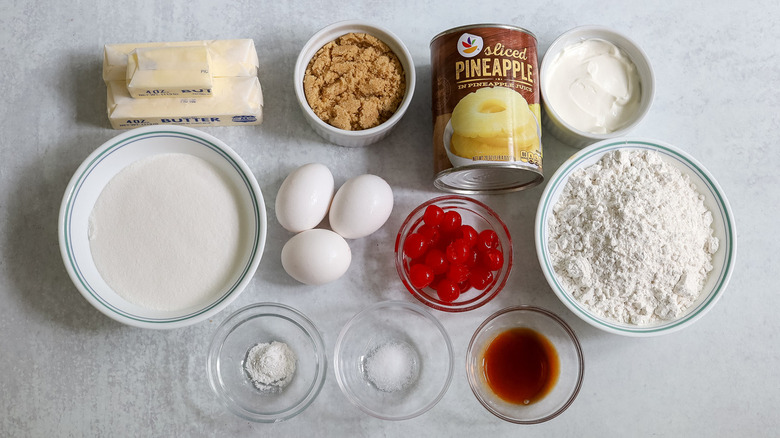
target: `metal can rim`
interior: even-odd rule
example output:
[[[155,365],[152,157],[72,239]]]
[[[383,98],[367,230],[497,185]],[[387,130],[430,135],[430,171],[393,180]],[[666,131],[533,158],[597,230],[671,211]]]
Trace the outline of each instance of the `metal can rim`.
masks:
[[[529,30],[519,26],[495,23],[482,23],[480,24],[464,25],[452,28],[441,32],[432,38],[429,44],[430,47],[437,39],[447,34],[454,33],[476,28],[497,28],[520,31],[527,34],[539,42],[535,34]]]
[[[502,194],[516,192],[526,190],[537,186],[544,182],[544,175],[542,170],[523,166],[523,167],[504,165],[468,165],[470,166],[453,167],[437,173],[434,177],[434,187],[445,192],[468,195],[479,194]],[[488,189],[466,188],[457,187],[449,184],[443,183],[442,179],[447,176],[476,169],[484,169],[489,167],[500,168],[515,171],[534,174],[534,178],[524,183],[504,186],[499,188]]]

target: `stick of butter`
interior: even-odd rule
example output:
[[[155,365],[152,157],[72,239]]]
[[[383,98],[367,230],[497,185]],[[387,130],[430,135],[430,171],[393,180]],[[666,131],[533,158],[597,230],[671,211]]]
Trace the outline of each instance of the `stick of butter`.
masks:
[[[126,44],[108,44],[104,46],[103,78],[106,83],[113,81],[123,81],[127,80],[128,60],[128,55],[135,50],[150,48],[205,46],[209,54],[210,60],[210,67],[212,78],[223,77],[238,77],[257,76],[259,63],[253,39],[236,39],[234,40],[217,40],[174,42],[134,43]]]
[[[148,97],[207,96],[212,95],[212,79],[209,52],[204,44],[200,46],[182,46],[137,48],[128,55],[126,76],[128,93],[133,97],[140,98]]]
[[[107,113],[113,129],[129,129],[143,126],[171,124],[197,126],[223,126],[256,125],[262,123],[263,96],[259,81],[255,75],[250,77],[241,77],[213,78],[213,83],[216,93],[207,97],[162,97],[154,99],[137,99],[130,96],[124,79],[107,82]]]

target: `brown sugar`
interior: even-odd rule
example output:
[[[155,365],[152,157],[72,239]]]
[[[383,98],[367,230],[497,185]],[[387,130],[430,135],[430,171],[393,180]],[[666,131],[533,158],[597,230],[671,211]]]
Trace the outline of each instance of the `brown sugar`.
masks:
[[[307,67],[304,78],[304,90],[308,104],[319,118],[334,127],[346,130],[360,130],[372,128],[384,122],[393,115],[403,98],[405,91],[405,74],[399,59],[385,43],[373,36],[363,33],[348,33],[324,45],[314,56]]]

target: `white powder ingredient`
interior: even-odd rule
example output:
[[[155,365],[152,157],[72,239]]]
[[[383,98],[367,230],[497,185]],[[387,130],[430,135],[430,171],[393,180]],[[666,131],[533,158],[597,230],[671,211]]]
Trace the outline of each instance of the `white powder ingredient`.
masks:
[[[242,239],[240,210],[234,188],[214,165],[200,158],[187,154],[157,154],[135,162],[114,176],[100,194],[89,218],[90,249],[98,271],[109,286],[119,295],[130,302],[146,308],[164,311],[180,310],[199,305],[223,292],[237,275],[237,267],[242,260]]]
[[[296,368],[296,356],[286,343],[275,341],[269,343],[259,343],[249,350],[244,364],[244,368],[255,387],[261,390],[270,390],[283,388],[289,384],[295,374]]]
[[[617,150],[607,154],[596,164],[572,173],[548,221],[549,245],[553,266],[564,288],[589,309],[601,316],[623,323],[645,325],[674,318],[684,312],[699,296],[708,273],[712,268],[712,255],[718,248],[719,243],[712,230],[712,214],[703,204],[703,198],[687,176],[663,160],[657,152]]]
[[[417,354],[407,343],[400,341],[393,341],[381,345],[374,349],[367,355],[364,365],[367,379],[378,389],[385,392],[395,392],[409,387],[417,380],[419,372],[419,360]]]

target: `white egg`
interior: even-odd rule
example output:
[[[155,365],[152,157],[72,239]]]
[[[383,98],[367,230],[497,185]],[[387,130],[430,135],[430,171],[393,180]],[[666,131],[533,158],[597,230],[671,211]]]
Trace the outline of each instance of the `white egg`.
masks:
[[[292,237],[282,248],[281,259],[284,270],[292,277],[302,283],[310,285],[320,285],[334,281],[342,276],[347,270],[351,262],[351,251],[346,241],[339,235],[332,231],[324,229],[310,229],[302,232]]]
[[[277,220],[287,230],[295,233],[314,228],[326,217],[334,193],[334,180],[332,174],[328,168],[322,164],[316,163],[309,163],[298,168],[289,174],[282,183],[276,197],[275,207]]]
[[[345,182],[335,194],[330,208],[329,219],[331,227],[335,232],[348,239],[355,239],[367,236],[378,230],[390,216],[393,205],[393,195],[391,187],[385,180],[375,175],[365,174],[353,178]]]

